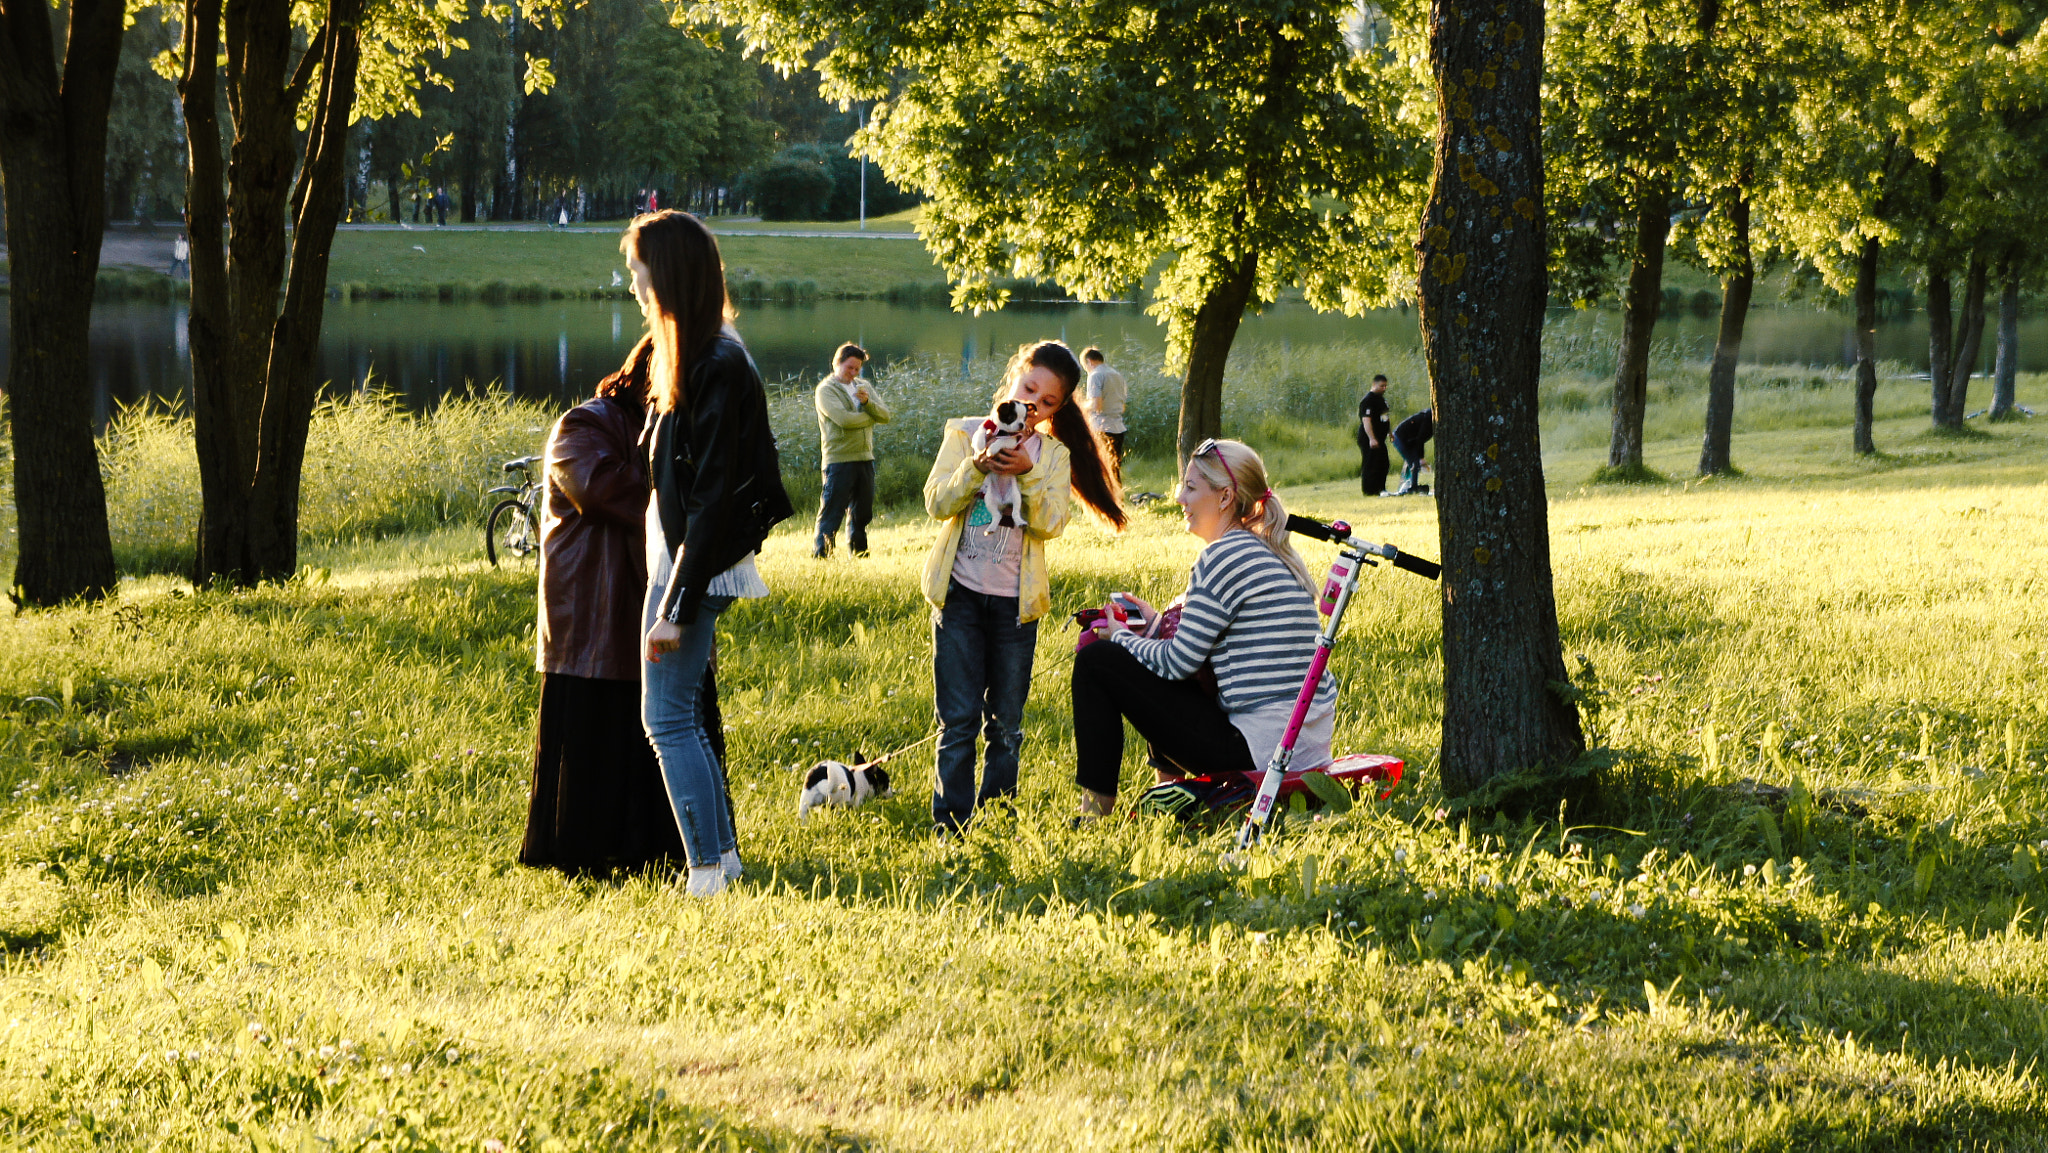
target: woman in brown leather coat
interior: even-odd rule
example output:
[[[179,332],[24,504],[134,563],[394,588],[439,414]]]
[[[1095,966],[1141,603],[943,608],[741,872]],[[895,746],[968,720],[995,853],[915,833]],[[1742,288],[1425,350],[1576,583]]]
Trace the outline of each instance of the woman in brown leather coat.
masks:
[[[543,511],[536,660],[543,677],[529,815],[520,862],[578,873],[641,868],[661,860],[682,861],[683,848],[657,761],[641,722],[640,643],[642,605],[647,580],[644,518],[649,489],[645,455],[637,443],[643,422],[651,343],[643,338],[622,367],[599,384],[595,398],[565,414],[553,427],[544,452],[547,483]]]

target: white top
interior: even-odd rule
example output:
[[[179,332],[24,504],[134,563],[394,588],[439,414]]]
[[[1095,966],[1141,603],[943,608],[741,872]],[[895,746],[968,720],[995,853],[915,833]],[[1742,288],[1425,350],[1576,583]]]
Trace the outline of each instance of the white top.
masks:
[[[1097,430],[1106,433],[1122,433],[1126,431],[1124,416],[1128,395],[1127,382],[1121,373],[1105,364],[1094,369],[1089,373],[1085,394],[1090,403],[1090,418]]]
[[[731,567],[712,578],[707,587],[707,594],[747,599],[765,598],[771,591],[759,573],[756,564],[756,553],[750,552]],[[674,558],[668,547],[658,508],[658,496],[651,494],[645,519],[647,563],[651,587],[665,588],[672,572]]]
[[[1007,480],[1014,491],[1017,478],[993,473],[988,475],[969,508],[969,516],[955,553],[952,578],[965,587],[986,595],[1012,597],[1021,596],[1021,561],[1024,526],[999,527],[987,498],[988,487]],[[1042,448],[1042,438],[1035,431],[1024,438],[1020,445],[1035,467]]]

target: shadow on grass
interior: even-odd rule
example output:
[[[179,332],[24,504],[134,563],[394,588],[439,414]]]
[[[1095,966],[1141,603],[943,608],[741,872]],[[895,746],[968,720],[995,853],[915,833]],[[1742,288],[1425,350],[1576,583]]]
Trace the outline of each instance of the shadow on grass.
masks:
[[[1622,465],[1604,465],[1596,467],[1588,478],[1588,483],[1604,485],[1660,485],[1672,483],[1670,477],[1646,465],[1639,462]]]

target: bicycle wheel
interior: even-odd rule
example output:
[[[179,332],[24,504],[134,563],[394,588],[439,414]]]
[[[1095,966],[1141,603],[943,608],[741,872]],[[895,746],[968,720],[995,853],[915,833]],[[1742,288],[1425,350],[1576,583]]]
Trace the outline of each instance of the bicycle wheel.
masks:
[[[496,504],[488,518],[485,539],[487,556],[493,567],[499,564],[500,549],[521,560],[536,551],[537,539],[533,532],[531,514],[528,506],[519,500],[508,498]]]

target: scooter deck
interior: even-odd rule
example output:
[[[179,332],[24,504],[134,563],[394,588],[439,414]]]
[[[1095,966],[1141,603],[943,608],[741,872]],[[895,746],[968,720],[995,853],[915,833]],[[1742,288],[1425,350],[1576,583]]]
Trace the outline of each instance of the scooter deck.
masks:
[[[1302,779],[1308,771],[1325,772],[1333,779],[1342,783],[1356,795],[1362,793],[1371,781],[1381,783],[1377,799],[1386,800],[1401,780],[1406,764],[1401,758],[1382,754],[1359,753],[1340,757],[1324,768],[1316,770],[1289,770],[1283,777],[1278,796],[1283,801],[1295,793],[1308,793],[1309,789]],[[1267,770],[1261,769],[1245,774],[1255,791],[1263,785]]]

